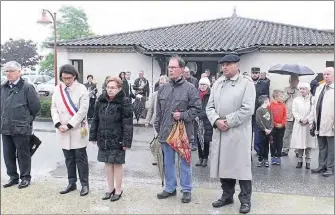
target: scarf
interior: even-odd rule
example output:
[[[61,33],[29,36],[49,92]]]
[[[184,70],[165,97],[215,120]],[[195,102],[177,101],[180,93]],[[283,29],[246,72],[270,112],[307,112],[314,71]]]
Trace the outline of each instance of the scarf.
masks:
[[[204,96],[207,94],[208,90],[204,91],[199,91],[199,96],[201,101],[203,101]]]

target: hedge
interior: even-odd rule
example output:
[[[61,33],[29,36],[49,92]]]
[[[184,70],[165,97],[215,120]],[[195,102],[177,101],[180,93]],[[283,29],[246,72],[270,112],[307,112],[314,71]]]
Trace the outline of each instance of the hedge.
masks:
[[[41,97],[40,101],[41,107],[40,111],[38,115],[39,116],[45,118],[51,118],[51,98],[49,97]]]

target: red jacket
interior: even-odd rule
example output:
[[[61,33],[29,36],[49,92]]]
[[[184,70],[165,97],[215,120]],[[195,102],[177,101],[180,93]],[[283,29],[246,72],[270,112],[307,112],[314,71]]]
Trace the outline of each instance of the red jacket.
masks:
[[[287,119],[287,109],[284,103],[279,102],[275,101],[272,101],[270,105],[270,110],[273,116],[274,123],[274,127],[277,127],[278,124],[282,124],[284,126],[286,125]]]

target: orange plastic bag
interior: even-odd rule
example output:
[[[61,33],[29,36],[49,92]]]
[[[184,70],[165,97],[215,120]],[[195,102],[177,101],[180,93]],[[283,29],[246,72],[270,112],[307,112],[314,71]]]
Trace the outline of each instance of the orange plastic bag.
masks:
[[[174,124],[170,133],[166,141],[179,155],[185,159],[188,164],[190,164],[191,160],[191,149],[189,143],[189,141],[184,123],[185,122],[179,121],[178,122]]]

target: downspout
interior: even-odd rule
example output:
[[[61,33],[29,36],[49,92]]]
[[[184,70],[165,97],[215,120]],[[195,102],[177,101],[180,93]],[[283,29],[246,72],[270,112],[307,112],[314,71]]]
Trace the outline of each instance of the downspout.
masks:
[[[154,74],[154,69],[153,65],[154,59],[153,54],[151,54],[151,69],[152,75],[151,73],[152,77],[152,82],[151,87],[152,85],[152,89],[151,93],[155,92],[154,91],[153,76],[154,78],[153,72]]]

